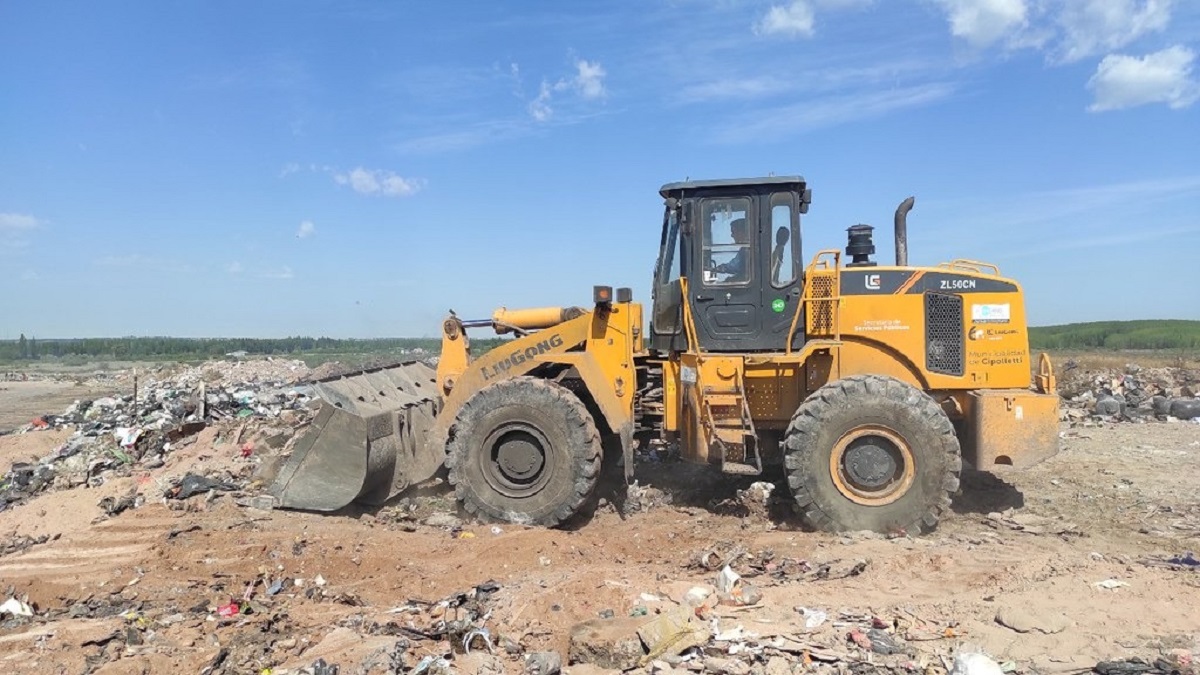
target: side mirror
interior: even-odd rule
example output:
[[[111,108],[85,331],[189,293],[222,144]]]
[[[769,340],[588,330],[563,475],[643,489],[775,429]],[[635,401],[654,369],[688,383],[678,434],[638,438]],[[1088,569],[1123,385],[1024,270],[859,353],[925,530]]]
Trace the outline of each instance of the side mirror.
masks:
[[[777,229],[775,237],[776,245],[781,247],[787,244],[790,238],[790,230],[786,227],[781,226]]]
[[[799,211],[802,215],[808,212],[812,197],[812,192],[811,187],[803,191],[800,198]]]

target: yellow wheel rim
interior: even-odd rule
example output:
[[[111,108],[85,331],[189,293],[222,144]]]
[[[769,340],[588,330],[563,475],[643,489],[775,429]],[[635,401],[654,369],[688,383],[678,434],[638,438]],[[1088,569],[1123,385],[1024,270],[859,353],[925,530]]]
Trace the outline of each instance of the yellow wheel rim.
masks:
[[[916,468],[911,449],[906,441],[890,429],[877,425],[862,425],[850,430],[837,441],[830,456],[829,470],[833,483],[842,495],[853,502],[868,506],[882,506],[893,503],[905,495],[915,480]]]

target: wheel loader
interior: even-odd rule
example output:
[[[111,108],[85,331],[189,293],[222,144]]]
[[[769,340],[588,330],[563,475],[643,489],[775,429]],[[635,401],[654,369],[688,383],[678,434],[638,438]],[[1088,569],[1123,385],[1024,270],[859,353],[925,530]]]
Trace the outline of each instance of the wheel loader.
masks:
[[[849,226],[845,248],[823,248],[806,256],[800,221],[811,205],[812,191],[801,175],[733,180],[690,180],[661,186],[664,210],[648,315],[629,288],[596,285],[589,305],[496,310],[488,319],[464,320],[451,311],[442,324],[442,347],[435,367],[416,360],[313,382],[322,405],[269,488],[280,507],[334,512],[354,502],[377,506],[443,471],[465,510],[483,520],[558,527],[586,506],[595,491],[606,447],[631,481],[638,448],[667,446],[683,460],[737,476],[755,476],[781,466],[799,517],[813,530],[923,533],[933,530],[958,490],[964,463],[983,471],[1020,470],[1058,452],[1058,406],[1052,363],[1044,353],[1032,363],[1022,287],[991,264],[961,258],[925,268],[907,265],[907,217],[915,199],[905,199],[895,211],[895,264],[877,262],[871,225]],[[472,328],[512,337],[482,354],[472,354],[468,334]]]

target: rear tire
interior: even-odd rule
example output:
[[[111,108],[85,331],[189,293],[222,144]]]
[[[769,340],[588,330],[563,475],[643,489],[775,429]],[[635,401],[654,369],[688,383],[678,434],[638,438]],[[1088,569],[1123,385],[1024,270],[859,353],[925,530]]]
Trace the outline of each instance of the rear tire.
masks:
[[[465,510],[485,521],[552,526],[560,525],[581,509],[595,488],[601,465],[602,446],[596,425],[583,402],[565,387],[543,379],[522,376],[492,384],[473,395],[458,413],[447,450],[448,478]]]
[[[960,446],[951,421],[938,404],[927,394],[893,377],[860,374],[825,385],[808,398],[794,414],[785,439],[785,463],[789,485],[806,525],[814,529],[835,532],[867,530],[883,533],[925,533],[933,530],[950,503],[950,496],[958,491],[962,463]]]

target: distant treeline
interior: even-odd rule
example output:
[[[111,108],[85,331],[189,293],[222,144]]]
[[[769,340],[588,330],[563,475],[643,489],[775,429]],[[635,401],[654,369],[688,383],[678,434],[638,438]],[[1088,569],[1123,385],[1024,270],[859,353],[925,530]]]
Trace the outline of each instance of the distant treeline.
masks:
[[[85,357],[95,359],[128,360],[153,359],[198,359],[221,358],[229,354],[264,355],[339,354],[400,354],[421,350],[436,354],[441,348],[441,339],[419,338],[342,339],[304,337],[272,338],[192,338],[146,337],[60,339],[40,339],[23,335],[17,340],[0,341],[0,361],[38,360],[49,358]],[[500,339],[472,339],[473,353],[481,353],[500,343]]]
[[[1036,350],[1074,349],[1145,350],[1200,350],[1200,321],[1188,320],[1138,320],[1082,323],[1053,326],[1031,327],[1030,332],[1031,347]]]
[[[273,338],[191,338],[145,337],[60,339],[40,339],[23,335],[17,340],[0,341],[0,362],[77,357],[108,360],[208,359],[225,357],[231,354],[291,356],[333,354],[381,355],[410,353],[419,350],[435,354],[440,350],[440,338],[414,338],[345,339],[301,337]],[[1200,350],[1200,321],[1184,320],[1144,320],[1083,323],[1030,328],[1031,347],[1036,350],[1077,349]],[[500,338],[473,338],[472,353],[480,354],[502,343]]]

